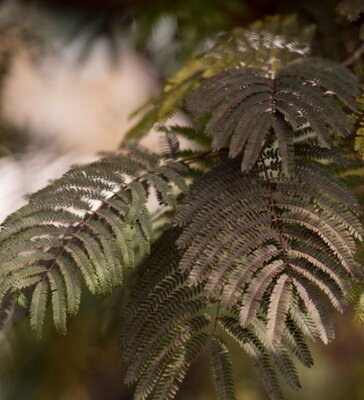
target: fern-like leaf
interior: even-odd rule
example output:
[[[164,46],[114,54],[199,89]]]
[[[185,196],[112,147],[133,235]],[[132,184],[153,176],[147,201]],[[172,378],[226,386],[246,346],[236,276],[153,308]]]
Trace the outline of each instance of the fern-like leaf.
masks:
[[[200,87],[188,96],[186,102],[187,109],[198,119],[208,113],[213,113],[204,131],[213,138],[213,147],[218,150],[230,140],[230,156],[234,157],[242,153],[242,171],[248,171],[253,167],[259,156],[266,140],[269,128],[275,133],[285,173],[289,176],[293,162],[293,130],[305,122],[309,124],[323,146],[328,146],[334,134],[339,133],[344,136],[349,135],[352,129],[351,121],[342,109],[343,104],[355,110],[356,106],[354,99],[358,92],[358,84],[354,75],[341,66],[330,61],[316,58],[306,58],[293,61],[281,69],[273,76],[268,76],[263,69],[241,68],[228,70],[203,81]],[[342,101],[341,106],[336,99]]]
[[[291,287],[290,278],[286,275],[282,274],[277,281],[271,294],[271,298],[269,303],[268,316],[267,330],[266,335],[268,344],[273,344],[277,338],[281,338],[285,324],[285,320],[289,306],[290,302],[291,294]]]
[[[252,24],[245,29],[239,28],[217,39],[215,45],[205,53],[194,58],[180,71],[167,82],[162,92],[157,96],[145,107],[140,110],[146,112],[140,120],[126,135],[126,140],[133,141],[138,140],[148,132],[156,122],[163,122],[175,113],[178,109],[183,108],[184,99],[200,82],[201,78],[208,78],[228,69],[242,66],[257,68],[262,68],[267,72],[271,73],[290,61],[309,53],[315,27],[311,25],[303,27],[299,24],[295,15],[282,16],[276,15]]]
[[[124,152],[108,155],[92,164],[74,167],[61,178],[30,197],[29,203],[8,217],[3,224],[0,234],[0,258],[2,266],[0,273],[0,284],[1,300],[9,293],[24,291],[31,299],[30,313],[31,325],[37,336],[41,335],[48,297],[52,306],[54,323],[60,333],[65,333],[67,316],[77,314],[81,298],[81,276],[92,293],[110,293],[113,288],[122,284],[125,268],[132,268],[135,262],[137,247],[136,236],[139,242],[140,254],[149,253],[149,245],[153,238],[150,215],[146,205],[149,187],[154,186],[162,202],[174,207],[176,194],[175,185],[183,190],[187,188],[181,173],[185,170],[183,165],[171,160],[161,160],[158,156],[136,147],[129,147],[128,154]]]
[[[140,399],[160,399],[173,398],[181,381],[184,377],[193,361],[198,357],[208,338],[208,330],[210,323],[210,318],[203,312],[208,304],[197,288],[190,288],[184,284],[185,278],[178,270],[179,252],[175,247],[175,240],[178,236],[178,231],[170,231],[162,235],[148,260],[136,270],[137,281],[136,286],[123,314],[123,328],[121,337],[122,357],[127,367],[126,378],[127,383],[137,382],[135,398]]]
[[[294,175],[290,178],[283,177],[280,173],[282,166],[274,152],[268,157],[268,152],[255,170],[244,176],[239,169],[239,158],[231,162],[227,159],[192,185],[191,191],[176,216],[175,223],[184,229],[176,244],[184,251],[179,267],[187,273],[191,285],[203,285],[207,297],[214,299],[221,295],[222,304],[226,307],[240,306],[240,326],[249,327],[262,309],[263,299],[267,298],[267,343],[271,345],[282,337],[285,321],[291,312],[292,302],[290,281],[294,280],[297,293],[306,312],[317,310],[311,315],[312,321],[306,332],[313,337],[319,336],[325,343],[333,338],[329,321],[322,317],[322,302],[317,294],[317,290],[324,294],[339,311],[343,311],[350,281],[359,278],[359,267],[354,258],[356,247],[355,238],[362,239],[363,230],[357,215],[361,212],[358,203],[340,181],[329,175],[324,168],[304,162],[296,166]],[[298,314],[295,307],[294,315],[301,319],[301,325],[307,324],[305,315]]]
[[[232,373],[232,366],[230,358],[230,354],[225,344],[219,339],[213,339],[211,342],[211,356],[212,368],[215,386],[216,391],[218,400],[233,400],[237,398],[234,392],[234,387]]]
[[[48,296],[48,283],[44,280],[39,282],[34,290],[30,307],[30,325],[33,330],[38,338],[41,338],[45,318],[45,314],[47,306]]]
[[[311,357],[300,330],[288,317],[282,332],[282,341],[268,344],[265,336],[266,324],[259,318],[255,318],[247,329],[239,324],[238,309],[227,310],[221,302],[211,301],[205,296],[202,285],[193,288],[187,284],[188,275],[179,270],[179,262],[183,252],[176,247],[176,241],[180,234],[180,230],[167,230],[159,239],[152,250],[151,256],[134,270],[135,281],[128,302],[124,303],[121,340],[122,359],[126,367],[125,382],[129,384],[135,384],[135,399],[173,399],[192,364],[206,348],[210,348],[211,354],[212,370],[216,387],[217,399],[235,399],[229,349],[225,343],[224,333],[233,338],[237,343],[253,360],[260,372],[270,399],[283,399],[277,377],[276,368],[289,385],[295,389],[300,387],[296,369],[289,353],[291,349],[306,366],[312,365]],[[222,327],[222,335],[217,330]]]

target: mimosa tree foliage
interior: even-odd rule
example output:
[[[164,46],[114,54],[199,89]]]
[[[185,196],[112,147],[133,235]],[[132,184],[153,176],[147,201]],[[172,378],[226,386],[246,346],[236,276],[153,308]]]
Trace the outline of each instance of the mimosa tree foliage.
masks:
[[[282,399],[278,374],[294,389],[301,388],[294,360],[310,368],[313,363],[307,340],[329,343],[335,335],[331,318],[332,308],[343,313],[352,284],[357,286],[351,297],[357,299],[364,266],[356,258],[357,246],[364,236],[360,216],[362,209],[352,187],[346,185],[347,146],[342,141],[350,141],[354,135],[353,113],[358,112],[360,89],[359,78],[341,64],[310,54],[314,30],[312,26],[300,27],[294,16],[276,16],[221,36],[211,49],[189,61],[185,67],[167,82],[161,94],[145,106],[143,119],[127,134],[127,139],[136,141],[157,124],[166,137],[166,148],[163,154],[153,154],[137,145],[126,146],[88,165],[74,167],[62,177],[31,196],[28,203],[6,219],[0,232],[0,297],[3,319],[11,315],[10,308],[22,306],[29,311],[30,324],[37,336],[41,336],[47,310],[51,310],[55,327],[64,335],[68,316],[75,316],[79,307],[84,285],[94,294],[108,294],[117,286],[127,289],[122,308],[121,348],[126,384],[135,384],[135,399],[173,399],[193,362],[204,352],[208,350],[218,400],[236,399],[228,338],[233,338],[258,369],[271,399]],[[165,120],[178,110],[185,112],[191,122],[190,126],[163,127]],[[158,198],[164,221],[162,226],[155,224],[154,213],[148,207],[148,199],[154,196]],[[200,150],[180,151],[178,137],[188,138]],[[361,127],[354,145],[363,154],[362,132]]]

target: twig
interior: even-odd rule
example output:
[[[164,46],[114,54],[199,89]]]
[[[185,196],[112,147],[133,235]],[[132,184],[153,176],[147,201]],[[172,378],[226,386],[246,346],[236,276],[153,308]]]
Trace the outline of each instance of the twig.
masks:
[[[217,156],[227,152],[227,149],[223,148],[223,149],[217,151],[213,151],[209,150],[194,154],[190,156],[186,157],[182,157],[177,160],[177,161],[188,164],[191,163],[211,157]]]
[[[221,303],[221,298],[223,291],[223,286],[220,291],[219,299],[218,299],[216,311],[213,323],[212,329],[210,335],[212,337],[214,337],[216,332],[218,320],[220,319]]]
[[[345,60],[342,64],[343,66],[348,67],[352,66],[353,65],[358,61],[360,60],[360,59],[364,54],[364,43],[362,43],[349,58]]]

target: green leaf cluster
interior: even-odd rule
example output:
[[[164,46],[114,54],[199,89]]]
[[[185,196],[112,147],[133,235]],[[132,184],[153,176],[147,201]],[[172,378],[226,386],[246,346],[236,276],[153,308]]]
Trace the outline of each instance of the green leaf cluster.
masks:
[[[213,47],[206,52],[191,59],[185,67],[168,80],[162,92],[134,114],[145,113],[139,122],[127,132],[126,140],[132,141],[140,139],[151,129],[156,122],[165,121],[179,109],[184,107],[184,99],[189,92],[200,84],[202,79],[207,78],[222,72],[227,68],[244,67],[260,68],[270,72],[291,61],[309,53],[310,45],[314,32],[314,26],[308,26],[302,29],[298,27],[295,15],[279,16],[268,17],[262,22],[256,22],[245,28],[237,28],[230,33],[217,38]]]
[[[176,186],[183,190],[187,188],[183,175],[185,168],[181,163],[162,158],[138,147],[130,147],[118,153],[109,154],[97,161],[85,166],[75,166],[59,179],[31,196],[28,204],[9,216],[4,222],[0,234],[0,258],[1,262],[0,301],[10,294],[15,297],[26,297],[25,307],[29,307],[30,323],[37,336],[41,336],[47,307],[51,306],[55,326],[61,333],[65,333],[67,317],[76,314],[80,306],[82,283],[94,294],[108,294],[114,288],[122,285],[125,270],[133,267],[137,259],[148,255],[154,234],[147,202],[151,188],[156,191],[162,203],[170,207],[176,207]]]

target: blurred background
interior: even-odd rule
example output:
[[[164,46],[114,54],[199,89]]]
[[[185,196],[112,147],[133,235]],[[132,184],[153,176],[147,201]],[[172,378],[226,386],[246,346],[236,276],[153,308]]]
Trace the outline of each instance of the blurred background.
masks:
[[[134,120],[128,116],[160,90],[164,81],[182,66],[188,58],[210,47],[218,35],[237,26],[244,26],[267,15],[296,12],[301,24],[317,25],[314,53],[340,61],[346,58],[357,44],[351,41],[351,26],[335,12],[337,1],[241,0],[86,0],[0,1],[0,221],[25,202],[24,196],[62,174],[70,165],[93,160],[99,151],[116,149]],[[118,343],[118,314],[121,293],[115,292],[110,298],[95,298],[85,295],[80,314],[70,323],[68,336],[62,337],[49,326],[42,342],[36,341],[28,326],[19,319],[16,329],[0,334],[0,400],[101,400],[131,399],[131,393],[123,384]],[[328,346],[313,346],[315,365],[311,370],[301,370],[303,390],[297,393],[287,392],[287,399],[324,400],[364,400],[364,326],[355,325],[348,314],[336,317],[337,340]],[[207,400],[215,398],[208,366],[209,360],[202,357],[189,374],[177,398],[181,400]],[[254,369],[238,348],[234,360],[238,400],[262,400],[266,397]],[[153,132],[143,140],[145,145],[154,150],[158,148],[157,132]],[[173,122],[186,120],[183,115],[175,115]]]

